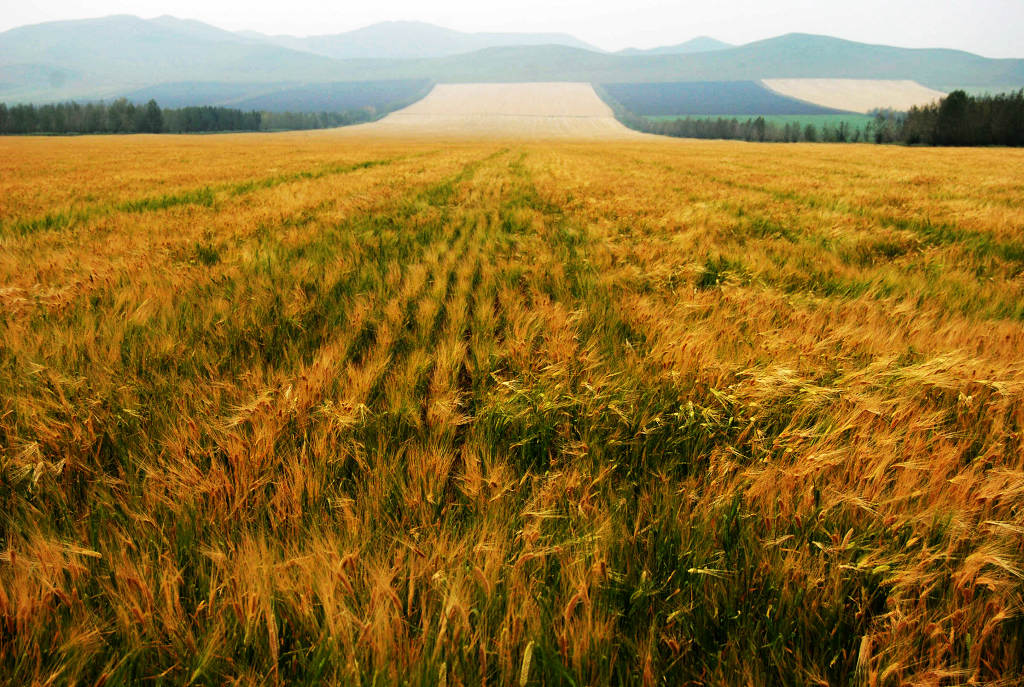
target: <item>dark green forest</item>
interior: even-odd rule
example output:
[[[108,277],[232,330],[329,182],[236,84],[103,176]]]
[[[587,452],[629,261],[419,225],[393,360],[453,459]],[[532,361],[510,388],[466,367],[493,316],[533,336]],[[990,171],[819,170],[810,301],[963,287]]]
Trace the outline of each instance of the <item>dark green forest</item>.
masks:
[[[992,96],[972,97],[962,91],[954,91],[939,103],[929,106],[912,108],[905,118],[901,132],[903,140],[908,143],[921,143],[931,145],[958,146],[999,145],[1014,146],[1024,146],[1024,88],[1016,92]]]
[[[125,99],[119,99],[109,103],[102,102],[81,104],[76,102],[42,105],[21,104],[12,106],[0,103],[0,134],[196,133],[207,132],[314,129],[348,125],[371,120],[375,115],[372,111],[364,109],[335,112],[308,113],[247,111],[219,106],[195,106],[176,108],[161,108],[154,99],[143,105],[137,105]]]

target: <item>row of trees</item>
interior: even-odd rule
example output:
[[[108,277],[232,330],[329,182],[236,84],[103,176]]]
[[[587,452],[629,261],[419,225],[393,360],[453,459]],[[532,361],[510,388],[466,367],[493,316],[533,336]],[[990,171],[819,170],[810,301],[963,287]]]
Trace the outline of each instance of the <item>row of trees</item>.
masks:
[[[1024,89],[1017,92],[993,96],[973,97],[962,91],[955,91],[937,104],[912,108],[907,114],[904,124],[903,138],[906,142],[958,146],[991,145],[1024,146]]]
[[[125,99],[119,99],[109,103],[81,103],[71,102],[38,106],[32,105],[16,105],[9,107],[0,102],[0,134],[85,134],[108,133],[174,133],[328,128],[371,120],[373,114],[365,109],[334,113],[279,113],[248,111],[224,107],[204,106],[176,108],[161,108],[153,99],[143,105],[136,105]]]
[[[51,133],[94,133],[161,132],[164,125],[163,112],[155,102],[151,101],[143,106],[137,106],[122,98],[109,104],[101,103],[78,104],[73,102],[42,106],[26,105],[16,105],[9,108],[0,102],[0,134]]]
[[[163,109],[163,132],[179,133],[190,132],[246,131],[255,131],[261,129],[262,117],[260,112],[210,106],[192,106],[175,109]]]
[[[637,128],[650,133],[679,137],[706,139],[730,139],[763,142],[854,142],[870,140],[873,135],[873,122],[862,128],[855,127],[844,121],[840,122],[835,126],[825,125],[820,128],[813,124],[802,125],[795,122],[781,124],[767,121],[763,116],[744,120],[733,118],[687,118],[671,120],[644,120]]]
[[[370,109],[366,108],[339,112],[262,112],[261,129],[266,130],[289,130],[330,128],[366,122],[374,118],[374,112]]]
[[[993,145],[1024,146],[1024,89],[1015,93],[971,97],[963,91],[955,91],[934,105],[913,108],[908,112],[876,111],[872,120],[860,128],[841,121],[837,126],[824,125],[819,128],[812,124],[804,126],[795,123],[777,124],[760,117],[743,120],[736,118],[682,118],[671,120],[652,120],[619,111],[619,118],[630,127],[650,133],[690,138],[780,142],[860,142],[944,145]]]

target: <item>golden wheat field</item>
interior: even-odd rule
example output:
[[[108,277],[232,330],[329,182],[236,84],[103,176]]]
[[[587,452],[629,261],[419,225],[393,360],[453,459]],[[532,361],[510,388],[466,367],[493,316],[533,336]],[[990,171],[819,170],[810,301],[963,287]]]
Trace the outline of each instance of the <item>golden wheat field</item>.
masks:
[[[1021,684],[1024,671],[1024,152],[841,145],[783,145],[644,139],[617,142],[409,141],[321,132],[265,135],[0,139],[0,681],[13,685],[928,685]]]

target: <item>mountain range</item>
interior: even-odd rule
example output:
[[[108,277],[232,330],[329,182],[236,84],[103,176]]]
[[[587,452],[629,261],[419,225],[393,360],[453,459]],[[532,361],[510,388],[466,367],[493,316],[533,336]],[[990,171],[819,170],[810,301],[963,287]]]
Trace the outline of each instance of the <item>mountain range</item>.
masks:
[[[315,90],[315,84],[397,80],[425,80],[439,82],[503,81],[580,81],[600,83],[749,80],[769,78],[828,78],[909,79],[945,91],[960,87],[999,90],[1024,86],[1024,59],[991,59],[956,50],[903,48],[859,43],[825,36],[790,34],[735,47],[707,37],[649,50],[630,49],[608,53],[566,34],[465,33],[418,22],[388,22],[345,33],[302,38],[227,31],[198,21],[168,17],[149,19],[119,15],[95,19],[53,22],[21,27],[0,33],[0,100],[8,103],[110,98],[141,93],[158,98],[172,91],[182,97],[201,92],[216,102],[216,84],[235,84],[232,97],[244,100],[249,89],[261,98],[274,91]]]
[[[628,48],[621,50],[616,54],[629,56],[641,55],[688,54],[728,49],[737,46],[706,36],[699,36],[683,43],[646,49]]]
[[[600,50],[568,34],[554,33],[465,33],[425,23],[395,21],[380,23],[345,33],[300,38],[289,36],[268,36],[252,32],[241,33],[248,38],[268,42],[287,48],[338,59],[416,59],[448,56],[467,53],[489,47],[542,45],[555,44],[595,51]]]

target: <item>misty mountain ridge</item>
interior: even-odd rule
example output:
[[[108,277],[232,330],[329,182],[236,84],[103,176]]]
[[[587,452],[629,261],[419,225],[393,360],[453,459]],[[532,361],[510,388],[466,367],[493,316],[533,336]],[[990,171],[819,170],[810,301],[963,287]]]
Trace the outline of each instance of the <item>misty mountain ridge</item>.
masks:
[[[624,56],[671,54],[688,54],[721,50],[732,48],[737,46],[706,36],[699,36],[683,43],[667,46],[662,46],[649,49],[627,48],[616,53]]]
[[[958,50],[901,48],[795,33],[733,47],[708,37],[648,50],[629,49],[618,53],[603,52],[566,34],[465,33],[418,22],[384,22],[346,33],[302,38],[227,31],[198,21],[165,16],[147,20],[125,14],[95,19],[53,22],[22,27],[0,33],[0,102],[49,102],[66,99],[98,99],[145,92],[157,98],[172,86],[176,98],[193,91],[212,98],[209,83],[247,84],[234,98],[266,97],[276,89],[309,93],[308,85],[391,80],[424,80],[440,82],[578,81],[600,83],[710,81],[753,81],[769,78],[840,78],[913,80],[939,90],[967,87],[1005,90],[1024,86],[1024,59],[988,59]]]
[[[268,36],[252,32],[245,32],[244,36],[262,39],[285,47],[339,59],[407,59],[450,56],[467,53],[490,47],[542,45],[555,44],[595,51],[599,49],[568,34],[560,33],[466,33],[422,22],[402,21],[390,21],[375,24],[345,33],[304,37],[284,36]]]

